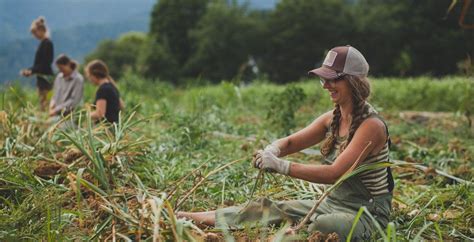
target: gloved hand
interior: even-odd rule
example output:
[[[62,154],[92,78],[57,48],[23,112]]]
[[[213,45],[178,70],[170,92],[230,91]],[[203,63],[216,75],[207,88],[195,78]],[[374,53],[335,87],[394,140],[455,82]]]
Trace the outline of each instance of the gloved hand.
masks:
[[[265,147],[264,151],[268,151],[277,157],[279,156],[281,151],[280,150],[280,149],[275,142],[270,144]]]
[[[257,151],[257,155],[254,157],[254,161],[253,163],[255,168],[262,169],[266,171],[276,172],[281,174],[288,175],[289,173],[290,166],[291,162],[283,159],[280,159],[269,150],[259,150],[261,151]]]
[[[264,150],[260,150],[256,151],[253,155],[253,163],[255,163],[255,161],[261,157],[261,153],[264,151],[268,151],[278,157],[280,153],[281,152],[279,148],[276,144],[275,141],[274,143],[267,145]]]

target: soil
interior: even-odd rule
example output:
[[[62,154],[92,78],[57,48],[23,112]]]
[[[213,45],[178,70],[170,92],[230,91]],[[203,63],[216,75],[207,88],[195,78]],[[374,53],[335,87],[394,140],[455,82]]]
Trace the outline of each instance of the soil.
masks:
[[[64,162],[67,163],[71,163],[76,160],[82,157],[82,152],[77,149],[73,149],[69,149],[64,155],[63,153]]]
[[[336,233],[324,234],[318,231],[310,235],[310,237],[308,237],[308,241],[311,242],[318,242],[322,241],[327,242],[332,242],[341,241]]]
[[[33,173],[38,176],[46,179],[50,178],[59,173],[60,173],[60,171],[63,166],[59,164],[46,161],[38,161]]]

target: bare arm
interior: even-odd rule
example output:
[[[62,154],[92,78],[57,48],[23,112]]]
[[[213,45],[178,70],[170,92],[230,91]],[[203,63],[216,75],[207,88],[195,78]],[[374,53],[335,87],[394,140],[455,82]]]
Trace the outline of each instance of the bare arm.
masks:
[[[96,103],[96,109],[95,111],[91,113],[91,117],[93,120],[97,120],[101,119],[105,117],[106,110],[106,106],[107,102],[105,99],[98,99]]]
[[[280,150],[279,158],[299,151],[321,142],[325,137],[327,131],[332,118],[332,111],[329,111],[319,117],[309,125],[303,129],[287,137],[277,140],[276,143]]]
[[[363,122],[356,131],[352,140],[347,147],[336,159],[332,165],[310,165],[291,162],[289,175],[292,177],[308,181],[317,183],[332,184],[344,174],[354,163],[360,154],[363,161],[369,154],[374,154],[382,149],[386,141],[385,126],[381,120],[374,118],[370,118]],[[372,143],[364,154],[361,154],[369,142]]]

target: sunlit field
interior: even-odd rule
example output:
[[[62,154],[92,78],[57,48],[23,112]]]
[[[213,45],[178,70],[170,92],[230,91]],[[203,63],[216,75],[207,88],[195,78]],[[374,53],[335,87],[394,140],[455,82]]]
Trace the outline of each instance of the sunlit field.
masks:
[[[290,237],[284,236],[285,225],[267,228],[264,223],[253,226],[248,225],[243,231],[230,231],[224,228],[208,228],[195,225],[190,221],[175,218],[176,211],[201,211],[241,204],[264,197],[274,200],[318,199],[329,186],[314,184],[267,172],[262,176],[251,165],[252,153],[275,139],[299,130],[332,107],[329,96],[321,87],[318,80],[307,80],[281,86],[258,80],[250,84],[224,82],[218,85],[176,88],[158,81],[154,82],[127,74],[118,83],[126,106],[120,124],[112,127],[91,123],[88,117],[95,90],[87,83],[83,108],[59,123],[48,123],[46,114],[38,110],[35,91],[13,84],[4,86],[0,94],[0,241],[25,239],[55,241],[64,240],[141,240],[187,241],[218,240],[256,241],[316,238],[303,230]],[[374,239],[386,241],[422,239],[429,240],[467,240],[474,237],[473,175],[474,139],[473,115],[474,109],[474,80],[464,77],[448,77],[441,79],[421,77],[414,79],[373,79],[371,102],[388,123],[392,142],[391,159],[393,163],[395,186],[391,222],[386,229],[375,229]],[[320,163],[319,147],[315,146],[303,152],[290,156],[289,160],[307,163]],[[65,125],[71,119],[80,125],[76,128]]]

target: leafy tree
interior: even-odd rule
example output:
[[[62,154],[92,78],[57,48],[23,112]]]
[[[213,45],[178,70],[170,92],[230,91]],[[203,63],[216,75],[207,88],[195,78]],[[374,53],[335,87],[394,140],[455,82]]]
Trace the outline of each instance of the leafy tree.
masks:
[[[415,41],[408,41],[408,49],[413,55],[413,68],[410,75],[418,75],[427,73],[431,73],[437,76],[456,72],[457,68],[457,61],[465,58],[468,53],[474,54],[474,38],[473,31],[465,31],[458,26],[457,22],[458,18],[454,15],[443,18],[449,5],[449,1],[428,1],[424,0],[422,4],[410,1],[407,1],[408,8],[407,12],[410,12],[410,17],[406,21],[406,30],[403,37],[407,40],[412,39]]]
[[[85,58],[86,63],[94,59],[100,59],[104,61],[108,66],[110,70],[111,75],[115,78],[120,78],[126,71],[137,72],[137,65],[136,65],[140,51],[145,42],[147,38],[146,34],[142,33],[131,32],[121,36],[117,41],[111,40],[106,40],[100,43],[96,50]]]
[[[167,45],[167,47],[179,66],[184,65],[194,50],[194,45],[190,38],[189,33],[196,25],[205,13],[209,0],[159,0],[153,10],[151,16],[151,22],[150,33],[157,43],[163,45]],[[152,73],[158,75],[160,73]]]
[[[167,43],[160,43],[154,38],[148,38],[144,45],[141,48],[137,64],[138,68],[140,74],[148,78],[159,78],[176,84],[179,79],[179,73],[180,73],[178,64]]]
[[[450,1],[430,1],[362,0],[356,3],[354,10],[356,18],[357,30],[354,40],[361,49],[371,65],[371,72],[380,75],[415,75],[426,74],[443,75],[455,72],[457,62],[473,51],[473,41],[468,41],[473,37],[472,33],[462,30],[457,24],[456,13],[444,19]]]
[[[209,80],[216,82],[226,79],[239,79],[244,75],[252,76],[253,72],[248,67],[249,60],[258,65],[258,69],[272,81],[283,83],[297,80],[306,76],[308,70],[320,66],[326,51],[335,46],[351,44],[364,54],[371,66],[371,75],[414,75],[427,74],[442,75],[456,73],[460,62],[474,56],[474,31],[464,30],[457,25],[457,18],[462,6],[450,8],[450,14],[445,18],[450,1],[431,1],[363,0],[356,1],[338,0],[281,0],[275,9],[264,11],[249,10],[235,1],[217,0],[161,0],[155,5],[152,15],[150,32],[147,37],[139,34],[127,35],[116,41],[104,41],[88,59],[101,58],[108,62],[114,76],[120,77],[124,71],[130,70],[144,75],[150,79],[158,78],[182,85],[184,80],[193,80],[197,77],[204,82]]]
[[[352,27],[353,19],[346,2],[342,0],[301,0],[297,1],[289,0],[282,0],[271,14],[266,24],[267,26],[266,41],[263,59],[263,70],[268,73],[270,79],[280,82],[287,82],[296,80],[306,75],[307,71],[316,66],[321,64],[325,51],[335,46],[349,44],[352,31]]]
[[[404,73],[411,69],[411,53],[403,46],[407,41],[402,39],[400,35],[403,31],[404,27],[404,16],[406,13],[403,1],[390,0],[382,1],[362,0],[354,7],[354,15],[357,20],[354,24],[356,34],[352,39],[354,46],[362,52],[370,65],[370,71],[372,74],[377,73],[385,73],[391,75],[402,72]]]
[[[250,56],[255,55],[263,41],[263,24],[257,16],[253,15],[244,7],[233,4],[228,5],[225,1],[215,1],[209,7],[206,13],[199,22],[195,29],[191,31],[191,38],[196,46],[196,50],[187,63],[185,67],[187,73],[217,82],[224,79],[231,79],[237,76],[248,61]]]

